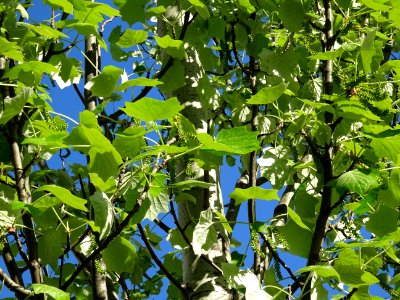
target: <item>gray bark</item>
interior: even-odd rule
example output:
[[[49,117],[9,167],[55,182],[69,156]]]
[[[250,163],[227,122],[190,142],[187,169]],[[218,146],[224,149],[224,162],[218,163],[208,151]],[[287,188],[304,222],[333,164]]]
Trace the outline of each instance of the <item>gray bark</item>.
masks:
[[[182,181],[190,179],[195,179],[209,182],[214,184],[210,189],[194,188],[188,192],[196,198],[196,203],[189,201],[183,201],[178,204],[178,214],[179,222],[182,228],[186,229],[186,232],[191,232],[198,220],[201,212],[209,208],[213,211],[217,211],[224,213],[222,198],[219,182],[219,170],[217,169],[206,171],[202,169],[195,164],[191,165],[192,170],[196,175],[190,178],[186,175],[187,162],[183,159],[177,162],[176,167],[177,181]],[[199,257],[195,255],[191,248],[187,248],[182,254],[183,284],[188,288],[191,299],[233,299],[234,295],[230,290],[222,275],[211,266]],[[182,61],[185,72],[185,86],[166,96],[169,97],[176,96],[184,107],[182,114],[194,124],[197,131],[203,133],[208,132],[208,122],[211,118],[211,112],[207,107],[207,103],[202,103],[196,89],[198,85],[199,79],[206,75],[200,63],[197,52],[194,48],[189,46],[186,50],[187,58]],[[219,233],[219,238],[215,243],[211,251],[206,254],[211,261],[217,266],[221,266],[221,263],[230,261],[229,244],[226,233],[222,228],[216,228]],[[170,20],[177,21],[183,14],[179,7],[179,1],[176,1],[175,5],[168,7],[165,17]],[[157,31],[158,35],[162,37],[168,34],[168,25],[161,19],[159,19]],[[167,54],[161,53],[162,57],[167,58]]]

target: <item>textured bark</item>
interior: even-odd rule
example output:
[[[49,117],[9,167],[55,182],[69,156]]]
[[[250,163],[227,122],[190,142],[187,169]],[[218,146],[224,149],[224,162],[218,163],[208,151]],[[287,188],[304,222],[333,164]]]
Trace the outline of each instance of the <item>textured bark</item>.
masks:
[[[204,171],[195,164],[191,165],[192,171],[196,174],[195,178],[188,178],[184,171],[187,167],[187,162],[183,159],[177,162],[176,167],[177,181],[183,181],[189,179],[203,180],[214,184],[210,189],[194,188],[188,192],[196,198],[196,204],[189,201],[182,202],[178,204],[179,224],[185,229],[194,227],[202,211],[209,208],[213,211],[218,211],[223,213],[223,206],[219,181],[219,170]],[[182,252],[183,283],[188,289],[190,299],[233,299],[234,297],[221,274],[216,271],[210,264],[206,263],[193,253],[190,247]],[[181,62],[184,65],[186,85],[167,96],[176,96],[184,107],[182,114],[195,125],[197,132],[208,132],[208,122],[211,118],[211,111],[206,107],[208,103],[202,103],[198,94],[196,88],[201,77],[207,76],[201,66],[196,50],[190,47],[187,50],[187,58]],[[213,249],[206,255],[215,265],[220,266],[222,262],[226,262],[230,260],[229,249],[227,243],[227,236],[222,227],[217,229],[219,232],[219,238],[215,243]],[[167,8],[166,19],[175,20],[179,17],[179,1],[176,1],[175,5]],[[158,22],[158,36],[164,36],[167,34],[169,29],[166,23],[160,19]],[[162,53],[163,57],[167,58],[166,54]]]

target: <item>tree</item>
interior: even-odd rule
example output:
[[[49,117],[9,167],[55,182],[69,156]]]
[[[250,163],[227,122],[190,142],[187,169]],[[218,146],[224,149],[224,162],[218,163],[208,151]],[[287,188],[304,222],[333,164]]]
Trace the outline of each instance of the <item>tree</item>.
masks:
[[[398,65],[400,5],[396,0],[278,0],[151,0],[100,2],[78,0],[14,1],[0,1],[0,158],[1,238],[2,260],[0,278],[17,299],[88,299],[140,299],[164,293],[171,299],[315,299],[377,299],[385,296],[400,297],[398,248],[400,233],[398,226],[400,195],[398,100]],[[54,110],[52,99],[61,89],[72,91],[67,95],[82,102],[78,121],[71,118],[70,99],[65,99],[60,109]],[[220,167],[228,165],[239,174],[235,187],[221,191]]]

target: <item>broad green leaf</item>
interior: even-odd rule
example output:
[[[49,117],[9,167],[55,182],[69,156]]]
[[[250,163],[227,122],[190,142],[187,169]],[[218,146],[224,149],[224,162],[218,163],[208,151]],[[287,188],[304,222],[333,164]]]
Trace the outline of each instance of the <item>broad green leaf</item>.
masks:
[[[251,4],[249,0],[235,0],[235,1],[240,8],[248,14],[250,14],[256,11],[255,7],[252,5]]]
[[[18,43],[10,42],[6,39],[2,37],[0,37],[0,54],[10,58],[17,61],[24,61],[24,57],[22,52],[20,48],[17,44]]]
[[[32,285],[33,291],[34,289],[35,294],[45,294],[51,296],[53,299],[58,300],[69,300],[70,298],[70,294],[59,289],[53,286],[45,284],[41,284],[33,283]]]
[[[39,61],[29,61],[15,66],[7,71],[5,75],[2,77],[7,77],[11,80],[13,80],[18,79],[18,78],[22,72],[26,73],[34,71],[37,72],[50,74],[53,73],[58,73],[59,69],[52,65],[51,64]]]
[[[159,89],[164,93],[169,93],[174,91],[181,87],[185,86],[186,82],[185,81],[185,70],[183,65],[181,61],[179,60],[174,60],[172,67],[169,68],[167,72],[163,75],[161,79],[163,83],[163,84],[158,86]]]
[[[124,272],[131,274],[133,272],[136,261],[136,250],[130,241],[118,235],[114,240],[112,240],[108,246],[102,251],[102,255],[107,266],[107,271],[114,271],[120,274]]]
[[[128,115],[144,121],[150,121],[167,119],[175,115],[183,109],[176,97],[161,101],[150,98],[143,98],[133,103],[126,102],[126,108],[121,109]]]
[[[361,116],[361,118],[365,118],[376,121],[381,121],[381,118],[374,114],[365,106],[360,102],[353,100],[342,100],[337,102],[338,108],[343,112],[338,114],[342,116],[351,119],[359,121]]]
[[[384,4],[388,2],[389,1],[375,0],[361,0],[359,1],[362,5],[363,3],[365,6],[374,10],[380,11],[384,11],[388,12],[391,10],[391,6]]]
[[[309,56],[310,59],[329,60],[333,60],[341,56],[343,52],[343,48],[340,48],[333,51],[319,52],[317,54]]]
[[[302,24],[305,18],[305,13],[303,5],[301,0],[281,0],[279,3],[279,17],[282,21],[285,28],[292,32],[297,31],[302,28]]]
[[[253,131],[249,131],[244,126],[240,127],[236,127],[231,129],[222,129],[214,142],[213,138],[209,135],[204,133],[197,134],[197,137],[203,145],[202,150],[212,150],[216,152],[216,154],[231,154],[235,155],[242,154],[246,154],[259,149],[259,142],[257,138],[259,132]]]
[[[397,231],[397,226],[399,215],[398,209],[394,209],[382,204],[381,204],[376,212],[370,215],[369,219],[366,225],[367,230],[371,232],[380,237],[382,237],[389,233]]]
[[[309,266],[302,268],[295,272],[299,274],[307,272],[314,272],[318,275],[323,278],[329,278],[327,279],[333,278],[339,281],[340,281],[340,277],[336,270],[331,266],[318,265],[314,266]]]
[[[25,138],[22,142],[22,144],[29,144],[47,146],[51,147],[64,148],[68,147],[65,145],[63,141],[68,135],[68,133],[64,132],[56,132],[48,135],[41,136],[36,138],[35,137],[31,138]]]
[[[113,206],[110,200],[105,193],[99,190],[95,190],[97,191],[92,195],[91,195],[89,199],[94,211],[94,217],[95,225],[100,228],[100,234],[99,239],[101,240],[108,235],[111,231],[113,225],[114,215],[114,211]]]
[[[372,186],[377,184],[377,174],[368,170],[356,169],[347,172],[343,174],[337,179],[336,184],[337,189],[343,192],[347,190],[351,192],[354,192],[360,195],[365,194]]]
[[[334,114],[335,112],[334,108],[329,104],[321,102],[313,101],[306,99],[296,98],[306,104],[316,108],[321,111],[326,111],[331,113]]]
[[[43,266],[49,264],[53,269],[57,269],[58,263],[58,259],[63,253],[67,236],[67,234],[63,226],[58,226],[57,228],[53,227],[49,228],[40,231],[40,236],[38,239],[38,246],[39,254],[41,257]]]
[[[223,214],[218,211],[214,211],[214,212],[217,216],[219,220],[220,221],[222,226],[223,226],[227,233],[232,233],[232,229],[228,222],[226,218]]]
[[[251,96],[251,98],[246,102],[249,104],[255,104],[259,105],[268,104],[275,102],[284,92],[286,89],[286,85],[285,83],[281,83],[277,85],[272,87],[267,87],[263,88],[255,95]]]
[[[67,28],[73,28],[79,33],[85,36],[86,37],[88,37],[92,35],[96,37],[99,44],[102,48],[107,49],[107,46],[103,39],[98,32],[97,27],[93,24],[81,22],[69,22],[64,26]]]
[[[391,170],[390,179],[389,178],[388,188],[386,189],[380,189],[378,197],[378,201],[382,201],[385,205],[392,208],[396,208],[400,206],[400,169],[394,168],[396,169]]]
[[[34,193],[42,191],[47,191],[54,195],[56,197],[62,202],[67,205],[73,208],[84,211],[88,211],[85,205],[87,201],[84,199],[77,197],[74,195],[68,190],[64,188],[58,186],[52,185],[45,185],[36,189]]]
[[[195,255],[200,256],[203,251],[208,252],[217,241],[217,233],[213,226],[213,220],[211,208],[201,212],[199,222],[197,223],[193,232],[193,240],[192,238],[193,251]]]
[[[145,10],[146,12],[145,6],[147,5],[148,1],[149,0],[134,0],[136,1],[128,0],[116,0],[118,1],[113,0],[120,9],[120,12],[122,19],[130,25],[132,25],[137,22],[145,22]]]
[[[295,222],[298,226],[307,230],[311,231],[309,227],[303,223],[303,222],[300,217],[294,210],[289,207],[288,208],[288,214],[291,220]]]
[[[391,136],[393,137],[382,138],[378,138],[372,139],[370,145],[374,151],[375,155],[379,158],[387,158],[391,160],[395,163],[398,163],[398,157],[400,153],[400,136]]]
[[[105,181],[96,173],[89,173],[91,183],[101,191],[105,193],[110,194],[115,193],[116,189],[117,189],[115,177],[110,177]]]
[[[153,187],[150,187],[148,195],[148,199],[149,199],[151,204],[148,210],[147,211],[145,218],[150,219],[148,220],[153,220],[157,218],[160,213],[167,213],[169,210],[169,199],[168,194],[165,190],[161,192],[162,193],[157,192],[153,195],[152,192],[157,189]]]
[[[200,15],[203,19],[208,19],[210,16],[210,14],[206,5],[199,0],[188,0],[194,7],[195,9]]]
[[[197,180],[186,180],[184,181],[177,182],[175,183],[170,185],[170,187],[172,187],[176,188],[180,190],[189,190],[194,187],[198,187],[202,188],[207,189],[213,186],[215,184]]]
[[[118,175],[119,167],[122,163],[121,157],[118,152],[114,149],[105,151],[97,148],[92,147],[88,152],[90,159],[88,166],[88,170],[93,173],[97,173],[103,181],[107,181],[111,176]]]
[[[117,138],[113,140],[113,145],[122,157],[134,157],[140,154],[141,150],[146,144],[143,138],[145,131],[143,127],[130,127],[126,129],[120,134],[116,134]]]
[[[128,27],[117,43],[117,45],[123,48],[129,48],[137,44],[143,43],[147,38],[148,37],[148,33],[146,31],[142,30],[132,30]]]
[[[156,86],[162,84],[162,82],[157,79],[151,79],[143,77],[139,77],[141,78],[137,78],[124,82],[116,88],[116,91],[124,91],[128,88],[130,87],[141,86]]]
[[[158,45],[165,50],[167,54],[175,58],[179,59],[183,59],[185,56],[184,42],[180,40],[176,40],[172,39],[169,35],[165,35],[167,36],[161,37],[156,36],[155,39]]]
[[[96,96],[105,98],[110,97],[114,90],[123,71],[121,69],[111,65],[109,65],[103,69],[101,74],[93,78],[90,82],[85,85],[85,88],[90,90],[93,96]]]
[[[73,6],[71,2],[67,0],[44,0],[44,4],[45,3],[49,5],[53,8],[57,10],[57,9],[61,9],[65,12],[69,14],[72,14],[73,12]]]
[[[235,199],[235,204],[238,205],[247,200],[251,199],[272,200],[279,200],[279,196],[277,194],[277,190],[267,190],[263,188],[259,187],[250,187],[246,189],[237,188],[228,196]]]
[[[188,247],[188,245],[184,238],[180,232],[177,228],[170,230],[166,239],[166,240],[170,242],[173,248],[174,247],[176,249],[184,249]]]
[[[40,35],[48,39],[68,38],[68,36],[63,33],[62,32],[44,24],[33,25],[28,23],[27,23],[22,22],[18,23],[26,27]]]
[[[365,74],[366,75],[368,75],[371,71],[371,69],[372,59],[376,52],[374,45],[376,30],[374,29],[368,33],[363,42],[361,46],[361,52],[362,63]]]
[[[340,251],[338,259],[335,261],[334,268],[339,275],[342,282],[352,287],[357,287],[365,285],[370,285],[379,282],[378,278],[377,278],[370,273],[365,271],[361,269],[363,261],[355,251],[351,249],[344,249]]]
[[[4,125],[15,116],[20,113],[24,106],[31,96],[33,91],[33,89],[28,87],[25,87],[21,89],[21,90],[15,97],[3,99],[3,106],[0,110],[0,125]]]

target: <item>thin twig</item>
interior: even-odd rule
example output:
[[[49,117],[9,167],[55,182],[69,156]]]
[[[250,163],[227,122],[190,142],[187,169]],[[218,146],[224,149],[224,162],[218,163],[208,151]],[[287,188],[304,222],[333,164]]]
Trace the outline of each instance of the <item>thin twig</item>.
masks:
[[[139,230],[142,239],[145,244],[147,249],[149,252],[151,257],[154,261],[156,264],[162,271],[172,284],[176,286],[180,291],[185,298],[188,298],[188,293],[184,286],[174,278],[174,277],[163,264],[160,260],[150,244],[141,224],[139,223],[137,226]]]

